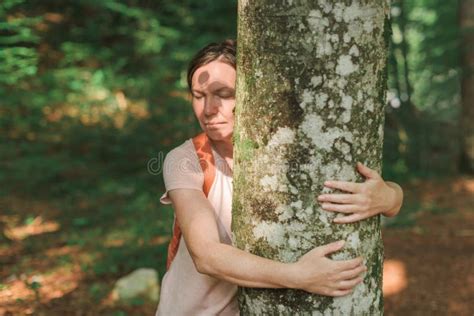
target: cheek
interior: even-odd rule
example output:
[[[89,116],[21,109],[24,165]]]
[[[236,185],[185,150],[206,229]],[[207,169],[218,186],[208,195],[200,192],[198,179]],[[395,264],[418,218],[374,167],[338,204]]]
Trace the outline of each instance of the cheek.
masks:
[[[235,100],[227,100],[223,102],[224,113],[223,113],[228,121],[234,121],[234,114],[235,104]]]
[[[192,102],[192,107],[195,114],[199,119],[202,115],[204,111],[204,107],[202,103],[202,102],[194,100]]]
[[[204,120],[204,108],[200,102],[197,102],[193,101],[192,104],[193,111],[195,115],[195,117],[199,123],[199,124],[203,130],[205,129]]]

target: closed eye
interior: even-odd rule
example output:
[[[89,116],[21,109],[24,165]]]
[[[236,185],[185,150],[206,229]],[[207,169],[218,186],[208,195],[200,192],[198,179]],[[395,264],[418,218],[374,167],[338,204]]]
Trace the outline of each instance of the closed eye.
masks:
[[[226,93],[221,93],[217,95],[220,96],[218,97],[225,99],[230,99],[235,97],[235,95],[234,94]]]
[[[217,96],[224,99],[230,99],[235,97],[235,91],[236,90],[227,88],[224,88],[217,90],[216,93]]]

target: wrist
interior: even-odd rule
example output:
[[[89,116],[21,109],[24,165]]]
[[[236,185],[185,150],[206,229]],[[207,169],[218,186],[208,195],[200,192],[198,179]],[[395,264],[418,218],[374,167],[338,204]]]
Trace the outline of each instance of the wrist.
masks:
[[[282,287],[292,289],[299,289],[299,285],[301,285],[301,282],[299,281],[300,269],[298,266],[298,262],[293,262],[295,263],[283,263],[285,267],[284,272],[282,276]]]
[[[389,190],[390,194],[389,203],[390,207],[386,210],[381,213],[386,217],[392,217],[396,215],[397,215],[401,207],[401,199],[402,201],[401,193],[401,189],[396,183],[390,182],[386,182],[386,184]]]

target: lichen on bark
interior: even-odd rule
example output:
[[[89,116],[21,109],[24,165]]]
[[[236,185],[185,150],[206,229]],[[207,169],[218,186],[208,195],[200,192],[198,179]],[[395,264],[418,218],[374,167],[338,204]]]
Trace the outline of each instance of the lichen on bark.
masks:
[[[254,0],[239,4],[236,128],[234,134],[234,189],[232,226],[235,246],[258,255],[285,262],[293,262],[312,248],[340,239],[347,240],[345,250],[332,256],[335,260],[362,255],[369,269],[363,282],[351,296],[336,299],[290,290],[241,289],[239,298],[242,315],[269,314],[374,315],[382,313],[381,272],[383,254],[378,217],[358,223],[346,225],[332,225],[335,214],[322,211],[315,197],[326,190],[323,186],[324,180],[363,181],[355,169],[355,163],[359,161],[380,171],[382,153],[387,42],[385,36],[388,13],[388,2],[373,0],[351,0],[336,2],[325,0]]]

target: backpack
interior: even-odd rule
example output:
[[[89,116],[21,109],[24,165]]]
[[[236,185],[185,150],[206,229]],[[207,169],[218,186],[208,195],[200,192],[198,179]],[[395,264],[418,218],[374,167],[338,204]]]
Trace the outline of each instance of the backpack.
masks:
[[[208,137],[205,133],[202,133],[192,138],[192,141],[197,155],[199,160],[199,163],[204,174],[203,191],[206,197],[208,196],[211,187],[214,181],[215,175],[215,165],[214,158],[212,154],[211,143]],[[172,238],[168,247],[168,254],[166,268],[168,270],[173,260],[177,253],[180,241],[181,235],[181,231],[175,214],[173,228],[173,233]]]

